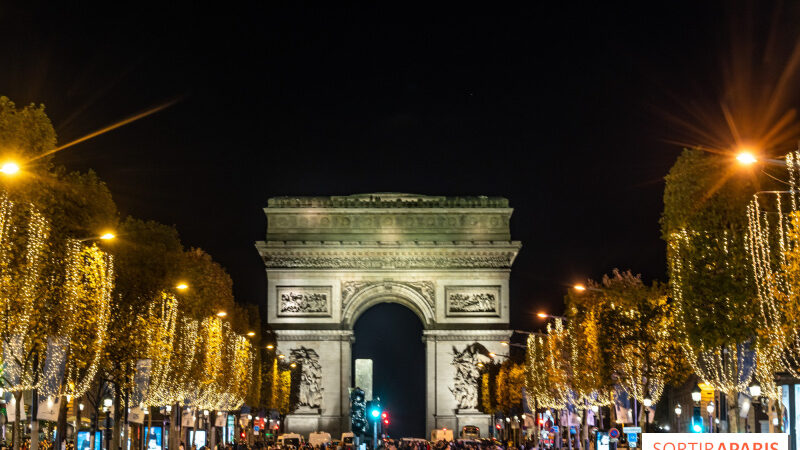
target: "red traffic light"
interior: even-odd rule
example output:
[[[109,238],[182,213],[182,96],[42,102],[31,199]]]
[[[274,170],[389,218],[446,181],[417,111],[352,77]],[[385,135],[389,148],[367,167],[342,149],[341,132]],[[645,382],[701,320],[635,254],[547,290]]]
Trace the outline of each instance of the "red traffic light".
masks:
[[[383,420],[387,419],[388,415],[386,412],[383,412],[382,415],[382,419],[385,419]]]
[[[496,427],[498,430],[501,429],[501,425],[500,424],[496,424]]]
[[[389,420],[388,419],[384,419],[384,424],[388,425],[389,424]]]
[[[538,420],[538,425],[540,426],[544,425],[544,419],[540,418]]]

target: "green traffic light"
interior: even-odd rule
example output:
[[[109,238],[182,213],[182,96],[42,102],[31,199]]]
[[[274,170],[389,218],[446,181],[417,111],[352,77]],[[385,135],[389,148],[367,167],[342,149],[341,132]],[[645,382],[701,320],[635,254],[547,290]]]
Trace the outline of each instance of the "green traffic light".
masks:
[[[376,418],[380,416],[380,411],[376,410],[378,409],[374,409],[371,411],[371,415],[375,418]]]

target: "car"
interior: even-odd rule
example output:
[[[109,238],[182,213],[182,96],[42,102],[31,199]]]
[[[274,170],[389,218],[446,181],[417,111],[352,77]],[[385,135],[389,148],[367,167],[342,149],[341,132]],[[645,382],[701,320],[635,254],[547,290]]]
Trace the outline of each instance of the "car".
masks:
[[[444,440],[450,442],[454,441],[453,430],[445,428],[432,430],[431,435],[431,442],[438,442]]]
[[[480,431],[479,427],[472,425],[463,426],[459,435],[461,439],[480,439]]]
[[[286,433],[279,436],[277,442],[279,446],[284,447],[290,447],[298,448],[304,443],[304,439],[301,435],[294,433]]]
[[[346,432],[341,434],[341,445],[343,449],[352,449],[354,446],[354,433],[350,432]]]
[[[308,441],[310,445],[315,447],[317,446],[321,446],[324,444],[331,444],[331,437],[330,433],[324,432],[313,432],[309,434],[309,439]]]

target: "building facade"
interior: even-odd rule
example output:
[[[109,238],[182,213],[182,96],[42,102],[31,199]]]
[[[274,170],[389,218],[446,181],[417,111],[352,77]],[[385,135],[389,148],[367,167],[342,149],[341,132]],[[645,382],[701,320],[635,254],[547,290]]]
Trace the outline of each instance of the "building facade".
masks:
[[[478,412],[479,363],[490,361],[494,353],[498,359],[508,349],[500,344],[509,338],[509,271],[522,244],[511,240],[509,225],[512,210],[504,198],[426,196],[390,193],[323,197],[281,197],[268,200],[266,240],[255,244],[265,264],[268,283],[268,321],[277,336],[277,351],[300,365],[299,408],[286,418],[285,430],[307,434],[312,431],[349,432],[349,388],[353,386],[351,347],[353,340],[353,327],[360,315],[374,305],[389,302],[405,305],[422,320],[426,356],[426,429],[446,427],[457,430],[464,425],[478,425],[485,436],[492,425],[488,416]]]

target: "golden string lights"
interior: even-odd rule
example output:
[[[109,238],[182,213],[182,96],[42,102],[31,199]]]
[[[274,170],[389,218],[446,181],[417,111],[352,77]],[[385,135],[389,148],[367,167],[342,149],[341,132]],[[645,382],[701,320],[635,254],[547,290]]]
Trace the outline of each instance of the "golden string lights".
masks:
[[[69,342],[65,375],[61,395],[77,397],[88,391],[94,381],[106,343],[110,317],[111,299],[114,283],[114,271],[113,258],[104,252],[95,244],[88,246],[77,240],[70,240],[68,245],[65,281],[64,285],[65,295],[59,306],[62,329],[60,335],[66,337]],[[44,395],[52,395],[57,393],[45,392]]]
[[[769,368],[783,368],[795,376],[800,376],[800,332],[796,326],[800,313],[800,299],[797,288],[800,284],[800,219],[798,182],[800,184],[800,150],[786,155],[786,164],[789,176],[789,191],[772,191],[756,193],[747,208],[748,230],[746,243],[756,283],[760,315],[760,332],[758,361]],[[758,377],[763,389],[770,384],[762,373]]]
[[[703,327],[709,317],[719,316],[732,321],[737,315],[746,316],[747,312],[743,305],[728,298],[699,298],[697,292],[685,292],[691,286],[683,279],[689,274],[698,274],[698,268],[694,266],[696,260],[686,254],[699,251],[701,260],[729,254],[733,245],[733,238],[727,233],[713,235],[707,232],[689,230],[684,228],[671,234],[668,244],[668,263],[671,275],[671,285],[675,308],[675,322],[679,338],[687,360],[693,371],[706,383],[714,388],[731,396],[740,392],[746,392],[754,371],[752,361],[754,357],[750,342],[737,342],[733,337],[723,342],[707,342],[700,338],[703,333]],[[728,258],[722,257],[724,267],[730,264]]]
[[[30,356],[37,353],[44,354],[48,330],[43,306],[39,302],[48,290],[48,283],[42,272],[45,263],[50,226],[43,214],[32,204],[22,202],[16,203],[9,198],[7,192],[3,192],[0,198],[0,306],[4,315],[0,334],[3,350],[3,359],[6,365],[3,375],[5,389],[9,391],[24,391],[37,387],[37,374],[42,364],[35,365]]]

